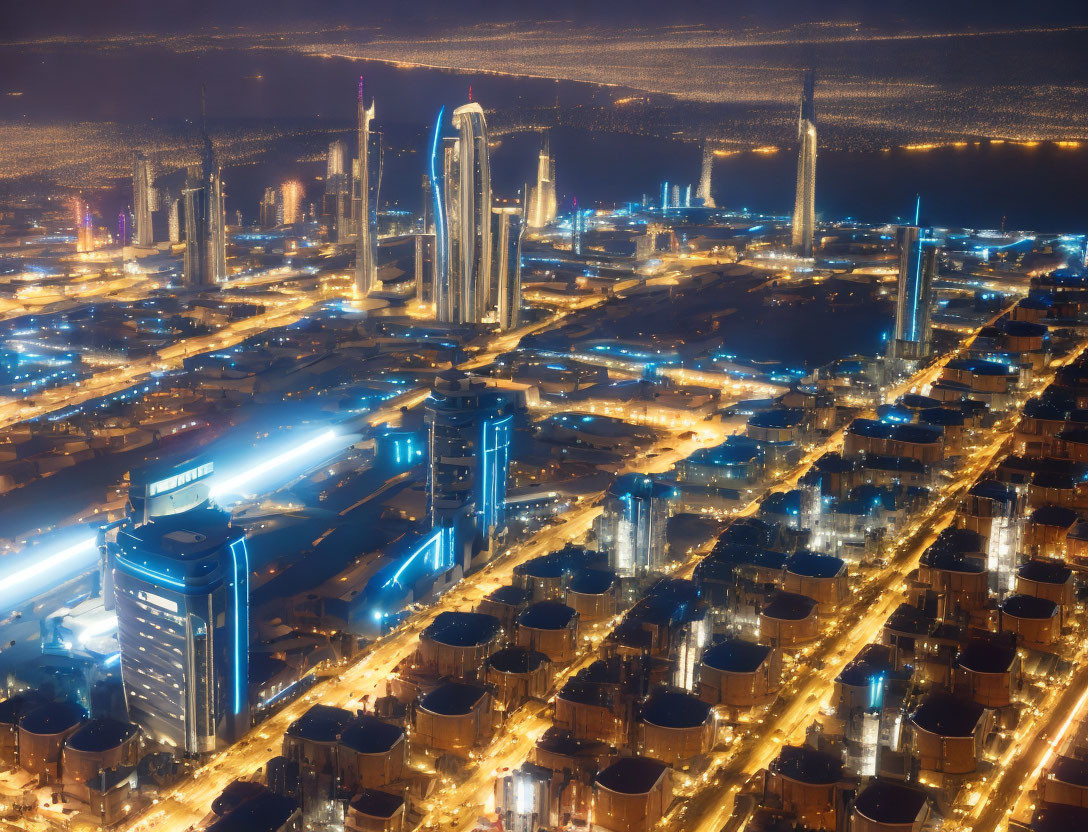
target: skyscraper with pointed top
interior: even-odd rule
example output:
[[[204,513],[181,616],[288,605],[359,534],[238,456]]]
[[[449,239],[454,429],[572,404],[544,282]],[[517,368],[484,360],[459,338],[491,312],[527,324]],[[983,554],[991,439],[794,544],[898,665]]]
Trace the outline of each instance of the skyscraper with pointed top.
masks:
[[[537,182],[529,195],[526,227],[539,230],[554,221],[557,211],[557,203],[555,179],[555,163],[550,151],[549,133],[545,131],[543,135],[538,160],[538,171]]]
[[[190,166],[182,191],[184,214],[184,237],[185,243],[183,266],[185,283],[190,286],[211,286],[226,279],[225,242],[226,238],[224,198],[220,168],[206,127],[206,101],[205,88],[201,86],[201,135],[200,164]]]
[[[717,207],[711,193],[713,164],[714,154],[709,142],[705,142],[703,146],[701,169],[699,182],[695,198],[702,201],[703,206],[709,208]]]
[[[358,297],[365,297],[376,285],[376,248],[377,240],[376,217],[376,200],[371,191],[370,162],[371,124],[375,114],[375,106],[373,100],[368,108],[365,102],[363,77],[359,78],[357,102],[358,166],[358,178],[356,184],[356,241],[355,290]]]
[[[445,250],[440,260],[441,271],[436,286],[436,315],[439,321],[458,323],[480,323],[489,311],[492,245],[492,196],[486,119],[479,103],[473,102],[454,109],[451,122],[458,135],[443,139],[443,185],[440,205],[436,211],[436,233],[439,247],[445,239]]]
[[[134,153],[133,170],[133,209],[135,224],[134,244],[143,247],[152,246],[154,239],[152,224],[152,209],[154,200],[150,162],[144,154],[138,151]],[[127,240],[121,243],[126,244]]]
[[[814,102],[814,69],[807,69],[804,76],[798,123],[798,159],[795,203],[792,221],[792,242],[796,253],[803,257],[811,257],[813,253],[815,222],[814,198],[817,137]]]

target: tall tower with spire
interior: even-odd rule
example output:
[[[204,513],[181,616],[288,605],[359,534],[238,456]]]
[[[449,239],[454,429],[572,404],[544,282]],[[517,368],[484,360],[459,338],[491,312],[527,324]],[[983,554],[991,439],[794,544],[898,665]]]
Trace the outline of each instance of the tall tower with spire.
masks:
[[[550,151],[550,136],[546,130],[543,135],[539,157],[537,182],[529,195],[526,226],[535,229],[543,228],[554,221],[557,211],[557,203],[555,179],[555,163]]]
[[[798,125],[798,159],[795,203],[792,221],[792,241],[795,252],[803,257],[811,257],[813,253],[815,222],[814,198],[817,137],[814,102],[814,69],[807,69],[804,75]]]
[[[133,210],[135,221],[135,229],[134,240],[135,245],[143,247],[151,246],[153,242],[152,219],[152,204],[153,200],[152,185],[152,175],[149,161],[143,153],[136,151],[134,155],[133,176]]]
[[[377,238],[375,201],[371,192],[370,161],[371,122],[375,114],[374,102],[367,106],[364,99],[364,81],[360,76],[357,99],[358,162],[358,178],[357,185],[355,288],[357,296],[364,297],[376,286],[376,248]]]
[[[703,206],[709,208],[716,207],[711,191],[714,154],[709,142],[705,142],[703,147],[700,177],[697,189],[696,198],[702,201]]]
[[[183,266],[185,283],[190,286],[211,286],[226,278],[225,244],[226,240],[224,201],[221,173],[206,127],[206,96],[203,84],[201,90],[201,138],[200,163],[189,167],[182,193],[184,212],[184,236],[185,244]]]

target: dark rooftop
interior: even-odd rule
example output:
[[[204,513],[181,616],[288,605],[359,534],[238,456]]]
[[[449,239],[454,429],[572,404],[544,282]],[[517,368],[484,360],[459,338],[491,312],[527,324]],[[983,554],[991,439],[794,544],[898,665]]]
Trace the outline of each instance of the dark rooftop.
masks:
[[[911,717],[912,721],[922,729],[936,735],[948,737],[966,737],[972,735],[983,714],[983,707],[971,701],[943,693],[926,695]]]
[[[404,800],[401,796],[373,789],[365,789],[349,803],[351,808],[360,813],[371,817],[387,819],[392,817],[404,804]]]
[[[625,757],[619,759],[599,773],[596,778],[596,783],[605,788],[616,793],[637,795],[649,793],[661,778],[668,768],[666,764],[650,758],[642,757]]]
[[[364,715],[357,718],[344,728],[340,736],[340,743],[362,754],[382,754],[393,748],[405,733],[403,727],[385,722],[373,716]]]
[[[1071,527],[1079,518],[1078,513],[1072,509],[1054,505],[1048,505],[1036,509],[1030,517],[1030,521],[1037,524],[1061,527]]]
[[[594,682],[587,682],[576,679],[570,679],[559,692],[558,697],[567,701],[581,704],[605,707],[611,707],[612,697],[609,686]]]
[[[497,651],[486,660],[489,667],[503,673],[522,674],[534,671],[549,660],[545,654],[522,647],[510,647]]]
[[[771,770],[793,780],[808,784],[818,785],[838,783],[843,777],[843,765],[839,757],[819,751],[808,746],[782,746],[778,757],[771,763]]]
[[[914,822],[926,804],[927,798],[925,792],[898,782],[878,780],[874,780],[860,792],[854,803],[854,811],[864,817],[881,824],[906,826]]]
[[[245,802],[207,827],[207,832],[274,832],[282,827],[297,809],[297,805],[293,799],[266,791]]]
[[[108,717],[103,717],[89,720],[67,739],[66,746],[78,751],[99,752],[118,746],[133,736],[138,729],[135,725]]]
[[[956,660],[957,664],[968,670],[979,673],[1005,673],[1010,670],[1015,660],[1017,652],[1014,645],[991,640],[974,640],[967,644],[958,655]]]
[[[51,702],[39,706],[23,715],[19,722],[20,728],[32,734],[43,735],[52,735],[61,733],[73,727],[86,718],[86,711],[79,705],[69,702]]]
[[[804,595],[787,592],[776,592],[766,606],[762,609],[762,614],[769,618],[780,620],[803,620],[811,614],[817,605],[816,601]]]
[[[1088,787],[1088,760],[1072,757],[1058,755],[1054,759],[1051,769],[1054,779],[1064,783],[1081,787]]]
[[[1072,830],[1088,828],[1088,807],[1051,803],[1041,803],[1034,812],[1030,826],[1031,832],[1068,832]]]
[[[599,595],[604,594],[611,590],[617,580],[614,572],[608,570],[592,569],[578,569],[572,574],[568,588],[573,593],[588,595]]]
[[[646,722],[663,727],[680,729],[697,727],[705,725],[710,716],[712,707],[687,691],[663,687],[654,690],[641,708],[641,719]]]
[[[794,574],[806,577],[823,578],[832,578],[837,576],[845,570],[845,561],[837,557],[809,551],[800,551],[789,557],[785,563],[786,570]]]
[[[772,651],[771,647],[739,639],[730,639],[711,647],[704,652],[701,660],[704,665],[726,672],[741,673],[753,673],[763,664]]]
[[[795,427],[803,421],[804,411],[797,408],[775,408],[751,416],[748,420],[748,424],[757,427],[772,429],[783,429]]]
[[[1040,583],[1060,585],[1066,583],[1072,574],[1072,570],[1061,561],[1052,559],[1033,559],[1023,564],[1018,570],[1017,574],[1026,580]]]
[[[289,735],[316,742],[334,742],[353,717],[352,713],[346,709],[320,704],[315,704],[308,709],[305,714],[291,724],[285,732]]]
[[[519,606],[528,602],[532,596],[529,590],[510,585],[507,585],[498,587],[487,596],[488,599],[497,603],[513,606]]]
[[[459,716],[469,714],[476,704],[488,693],[484,688],[474,685],[458,682],[447,682],[424,696],[420,700],[420,707],[438,715],[453,716]]]
[[[1059,607],[1052,600],[1025,595],[1011,595],[1000,604],[1003,612],[1014,617],[1028,619],[1047,619],[1053,617]]]
[[[572,733],[550,726],[536,742],[537,747],[554,754],[573,757],[584,755],[592,755],[607,750],[607,746],[603,742],[577,738]]]
[[[501,631],[501,625],[498,619],[493,616],[481,613],[454,611],[446,611],[440,613],[428,627],[423,631],[423,635],[436,642],[447,645],[468,647],[482,645],[491,641]]]
[[[556,630],[568,627],[577,616],[576,611],[560,602],[554,601],[542,601],[529,606],[519,615],[518,620],[519,625],[534,629],[549,630]]]

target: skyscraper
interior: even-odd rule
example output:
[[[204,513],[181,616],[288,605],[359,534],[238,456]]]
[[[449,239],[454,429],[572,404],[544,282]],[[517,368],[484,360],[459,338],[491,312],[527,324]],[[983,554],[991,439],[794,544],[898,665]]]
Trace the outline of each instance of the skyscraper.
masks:
[[[662,571],[666,561],[666,529],[671,510],[672,489],[641,474],[625,474],[615,478],[606,493],[602,513],[597,521],[598,548],[608,554],[609,565],[619,576],[639,578]]]
[[[249,624],[248,557],[243,530],[232,526],[230,513],[217,507],[210,499],[211,462],[196,461],[132,473],[129,516],[119,531],[112,559],[123,683],[129,716],[149,737],[190,755],[209,753],[241,736],[249,728],[248,675]]]
[[[224,199],[220,169],[206,127],[206,112],[204,92],[202,87],[202,113],[201,124],[202,144],[199,165],[190,166],[182,191],[185,245],[183,263],[185,283],[190,286],[210,286],[222,281],[226,276],[225,242],[226,238]]]
[[[895,357],[907,359],[920,359],[926,357],[930,351],[932,288],[936,272],[939,249],[935,241],[926,237],[925,230],[915,226],[902,226],[898,232],[899,258],[898,285],[894,340],[891,346]]]
[[[151,166],[149,161],[143,153],[135,152],[133,168],[133,209],[135,221],[135,232],[133,241],[135,245],[143,247],[151,246],[154,241],[152,222],[152,214],[155,198],[153,191]]]
[[[543,135],[538,161],[537,183],[530,191],[527,202],[526,228],[540,229],[554,221],[557,211],[557,201],[555,181],[555,163],[550,151],[550,142],[549,135],[546,131]]]
[[[439,375],[425,406],[426,420],[429,426],[429,450],[428,501],[432,526],[452,528],[458,541],[458,546],[476,552],[489,549],[494,536],[502,531],[505,518],[506,487],[512,424],[509,404],[505,396],[481,379],[454,369]]]
[[[497,287],[497,300],[499,325],[501,330],[515,329],[519,325],[521,298],[521,241],[523,226],[520,209],[513,207],[495,207],[493,211],[494,219],[493,239],[495,247],[492,259],[494,270],[493,285]]]
[[[441,207],[436,210],[436,226],[441,232],[439,239],[445,239],[444,272],[440,273],[436,289],[436,313],[438,320],[457,323],[478,323],[485,317],[490,293],[492,202],[486,121],[480,104],[474,102],[456,108],[451,119],[458,136],[445,139],[443,148],[444,182]]]
[[[376,246],[377,242],[376,213],[376,197],[371,191],[370,164],[371,122],[375,114],[374,102],[368,108],[365,103],[363,81],[360,76],[357,100],[358,168],[358,180],[356,184],[356,243],[355,288],[357,296],[364,297],[376,286]]]
[[[266,187],[260,204],[259,223],[262,228],[272,228],[279,224],[279,190],[273,187]]]
[[[348,161],[347,146],[343,140],[335,140],[329,144],[327,152],[325,190],[322,202],[322,214],[331,240],[341,243],[347,242],[354,234],[350,221],[351,215],[351,166]]]
[[[282,224],[287,225],[296,224],[302,220],[301,207],[303,195],[302,186],[300,182],[293,180],[281,185]]]
[[[703,146],[701,169],[699,183],[697,188],[696,199],[701,200],[704,207],[712,208],[716,207],[712,194],[712,177],[714,154],[708,141]]]
[[[584,230],[584,214],[578,207],[577,198],[574,198],[573,203],[571,226],[571,252],[576,255],[581,255],[582,251],[582,241]]]
[[[810,69],[805,71],[798,123],[798,159],[795,203],[792,221],[792,242],[796,253],[803,257],[812,257],[815,226],[814,196],[817,138],[814,103],[814,70]]]

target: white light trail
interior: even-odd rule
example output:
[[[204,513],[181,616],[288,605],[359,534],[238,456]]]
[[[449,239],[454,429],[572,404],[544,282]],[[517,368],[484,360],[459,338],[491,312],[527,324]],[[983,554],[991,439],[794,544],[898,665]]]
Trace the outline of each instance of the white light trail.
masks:
[[[220,482],[212,487],[212,496],[219,497],[230,494],[237,494],[260,478],[275,470],[304,459],[338,439],[344,439],[335,430],[331,429],[289,450],[283,452]]]
[[[86,538],[20,569],[0,579],[0,584],[6,597],[13,591],[24,592],[24,586],[38,578],[46,577],[55,582],[58,574],[69,571],[78,564],[89,565],[90,561],[86,556],[93,552],[97,554],[96,537],[93,533]]]

